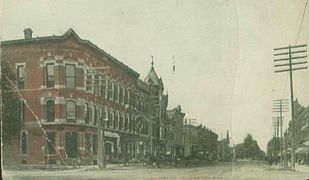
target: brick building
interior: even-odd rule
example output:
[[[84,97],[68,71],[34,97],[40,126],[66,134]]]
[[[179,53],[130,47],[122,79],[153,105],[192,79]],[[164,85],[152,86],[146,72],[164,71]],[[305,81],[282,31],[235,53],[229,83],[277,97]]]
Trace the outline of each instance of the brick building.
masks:
[[[152,64],[150,72],[144,81],[139,78],[139,74],[89,41],[81,39],[72,28],[60,36],[32,37],[32,29],[24,29],[25,39],[2,41],[1,46],[1,58],[9,63],[12,69],[16,74],[16,86],[21,95],[21,128],[17,138],[4,146],[4,152],[11,155],[4,155],[5,164],[13,163],[36,164],[67,164],[74,160],[84,164],[96,164],[98,157],[98,146],[101,138],[98,134],[99,123],[103,123],[104,127],[105,153],[108,161],[125,160],[133,160],[145,156],[148,151],[155,155],[165,150],[166,138],[166,129],[165,124],[168,96],[163,93],[164,87],[162,81],[157,75]]]
[[[183,157],[184,149],[184,119],[185,113],[182,112],[181,107],[179,104],[178,106],[170,110],[167,110],[167,118],[168,116],[167,125],[168,129],[167,134],[167,155],[169,155],[173,158],[176,158]]]
[[[209,159],[213,160],[216,158],[217,154],[217,143],[218,135],[210,129],[203,126],[202,125],[196,126],[189,124],[185,124],[184,129],[184,156],[186,157],[202,159]]]

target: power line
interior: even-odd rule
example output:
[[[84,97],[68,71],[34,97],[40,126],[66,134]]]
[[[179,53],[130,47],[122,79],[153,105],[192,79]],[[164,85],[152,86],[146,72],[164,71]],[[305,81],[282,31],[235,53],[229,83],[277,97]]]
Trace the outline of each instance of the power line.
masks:
[[[278,69],[275,69],[275,73],[288,72],[289,72],[290,86],[290,95],[291,111],[291,115],[292,121],[291,119],[292,125],[292,153],[291,157],[292,161],[292,170],[295,170],[295,150],[296,146],[295,139],[295,124],[294,103],[293,82],[293,71],[307,69],[307,66],[303,66],[307,64],[307,61],[295,62],[297,60],[302,59],[307,57],[307,55],[298,55],[296,59],[296,57],[292,57],[292,54],[306,53],[307,51],[306,49],[304,50],[298,50],[302,48],[308,48],[306,44],[302,45],[297,45],[293,46],[289,45],[288,47],[275,48],[274,51],[277,52],[279,51],[279,53],[275,53],[274,55],[277,59],[278,56],[282,57],[282,54],[285,58],[281,58],[285,61],[287,61],[287,63],[283,64],[279,64],[277,63],[279,62],[274,60],[275,64],[274,67]],[[285,67],[288,69],[279,69],[283,67]],[[285,57],[288,55],[288,58]]]
[[[307,4],[308,4],[308,0],[306,0],[306,2],[303,12],[301,19],[301,20],[298,31],[296,41],[297,44],[298,41],[302,26],[305,14],[306,14]]]
[[[23,101],[23,103],[26,107],[33,115],[37,121],[38,124],[44,135],[44,137],[51,145],[53,149],[55,149],[56,152],[59,156],[62,162],[64,162],[64,160],[60,152],[59,153],[53,143],[50,142],[52,141],[48,138],[47,133],[43,127],[42,128],[42,123],[41,121],[32,109],[27,102]],[[22,99],[24,99],[21,93],[20,94],[20,90],[16,88],[16,86],[12,80],[5,74],[2,71],[2,75],[4,75],[8,81],[12,86],[14,88],[18,90],[16,91],[18,96]],[[67,157],[66,151],[65,153],[65,149],[64,151],[64,152]]]

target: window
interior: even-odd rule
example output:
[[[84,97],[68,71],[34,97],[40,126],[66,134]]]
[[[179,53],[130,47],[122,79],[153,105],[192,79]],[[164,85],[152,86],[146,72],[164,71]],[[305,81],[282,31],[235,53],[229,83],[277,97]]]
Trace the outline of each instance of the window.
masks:
[[[129,128],[128,129],[129,123],[129,117],[127,116],[125,116],[125,120],[124,129],[126,132]]]
[[[112,117],[113,119],[112,115],[112,111],[108,111],[108,117],[107,126],[109,129],[112,125]]]
[[[119,103],[123,103],[124,98],[123,97],[123,90],[122,86],[119,86]]]
[[[46,86],[47,88],[54,87],[55,85],[54,69],[54,64],[47,64],[46,67]]]
[[[100,121],[102,126],[106,127],[105,119],[107,118],[107,113],[104,107],[102,108],[101,109],[101,114],[102,112],[101,117],[102,121]]]
[[[108,81],[108,94],[107,98],[111,100],[112,100],[113,96],[113,92],[112,85],[113,85],[111,81]]]
[[[116,113],[114,113],[114,118],[113,127],[114,129],[118,129],[118,114]]]
[[[97,121],[98,115],[96,106],[94,106],[94,122],[93,120],[94,124],[95,126],[97,123]]]
[[[93,142],[92,144],[93,146],[93,154],[96,155],[97,153],[98,144],[97,139],[98,139],[96,134],[93,134],[93,140],[92,138]]]
[[[91,152],[91,146],[92,148],[91,139],[91,134],[86,133],[85,136],[85,149],[86,153],[90,154]]]
[[[84,118],[85,124],[89,124],[90,114],[89,110],[90,111],[89,105],[86,103],[85,106],[85,111]]]
[[[47,117],[45,117],[48,122],[52,122],[55,121],[55,104],[54,100],[47,100],[46,104],[45,115]]]
[[[92,83],[91,85],[92,81],[92,77],[89,70],[87,70],[86,74],[87,72],[86,77],[86,92],[91,92]]]
[[[48,138],[47,142],[47,146],[48,154],[55,154],[56,152],[56,148],[55,150],[56,146],[56,142],[55,144],[56,140],[56,133],[54,132],[47,132],[47,138]]]
[[[125,94],[124,99],[124,104],[128,104],[128,90],[124,89]]]
[[[119,130],[123,130],[123,116],[121,115],[119,115]]]
[[[101,95],[102,97],[106,97],[106,83],[107,85],[106,80],[102,80],[101,83]]]
[[[118,85],[116,84],[114,84],[114,101],[118,101],[119,100],[118,97],[119,96],[118,89]]]
[[[22,154],[26,154],[27,152],[27,137],[26,132],[22,131],[21,136],[21,152]]]
[[[66,118],[68,122],[75,122],[76,120],[76,105],[74,101],[67,101],[66,106]]]
[[[66,64],[65,69],[65,79],[66,87],[69,88],[75,88],[75,65],[72,65]]]
[[[132,132],[133,130],[133,122],[134,124],[133,119],[130,118],[129,121],[129,131]]]
[[[25,120],[25,104],[24,100],[19,100],[20,110],[20,120],[23,121]]]
[[[24,65],[20,65],[18,66],[17,67],[17,83],[18,89],[24,89],[25,85],[25,76],[24,78],[25,71],[25,67]]]
[[[76,158],[78,155],[78,134],[75,132],[65,132],[65,151],[68,158]]]
[[[97,74],[93,76],[93,93],[94,95],[98,95],[99,93],[99,88],[98,90],[99,82],[99,74],[98,76]]]

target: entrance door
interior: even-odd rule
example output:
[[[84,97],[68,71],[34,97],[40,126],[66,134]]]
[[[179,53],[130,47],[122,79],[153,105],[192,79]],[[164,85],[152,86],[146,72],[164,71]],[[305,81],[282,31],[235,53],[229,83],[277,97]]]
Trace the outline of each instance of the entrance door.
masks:
[[[66,132],[65,135],[65,151],[67,154],[68,158],[76,158],[78,153],[77,154],[78,146],[77,137],[78,137],[76,132]]]

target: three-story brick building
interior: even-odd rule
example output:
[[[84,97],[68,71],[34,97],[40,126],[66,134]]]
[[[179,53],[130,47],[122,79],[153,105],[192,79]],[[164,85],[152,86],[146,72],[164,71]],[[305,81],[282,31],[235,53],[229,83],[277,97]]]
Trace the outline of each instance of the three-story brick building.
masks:
[[[4,41],[1,44],[1,58],[9,63],[12,69],[16,74],[16,88],[20,95],[22,114],[21,113],[22,122],[20,132],[17,139],[8,146],[4,145],[5,152],[16,152],[10,156],[4,156],[5,163],[50,164],[66,164],[72,160],[76,160],[84,164],[97,164],[99,136],[98,131],[99,123],[104,122],[105,146],[105,153],[108,160],[130,160],[145,155],[147,151],[153,154],[164,150],[164,145],[166,141],[166,129],[164,125],[166,116],[167,96],[163,93],[164,87],[161,79],[157,76],[152,64],[151,70],[144,81],[139,78],[139,74],[89,41],[81,39],[72,28],[60,36],[32,37],[32,29],[24,29],[25,39]]]

